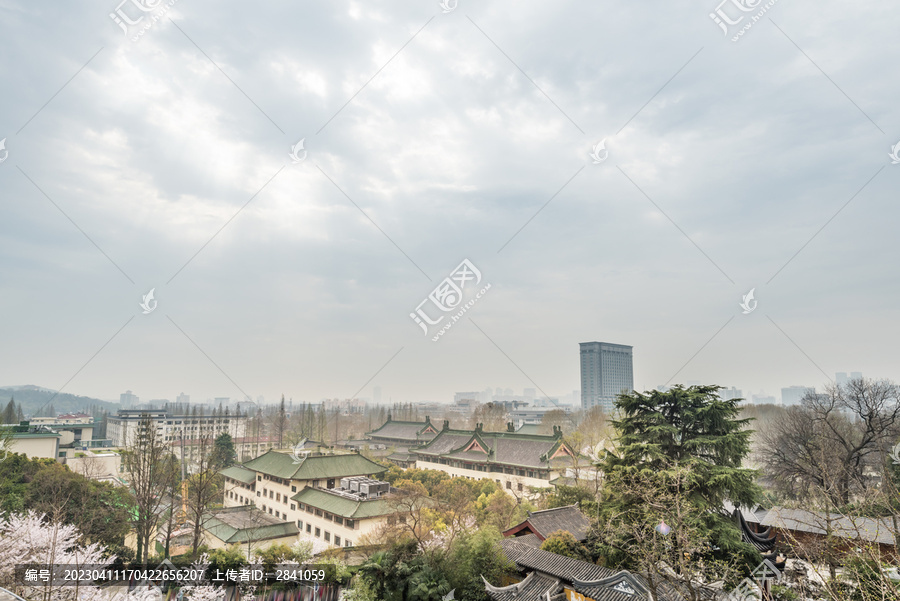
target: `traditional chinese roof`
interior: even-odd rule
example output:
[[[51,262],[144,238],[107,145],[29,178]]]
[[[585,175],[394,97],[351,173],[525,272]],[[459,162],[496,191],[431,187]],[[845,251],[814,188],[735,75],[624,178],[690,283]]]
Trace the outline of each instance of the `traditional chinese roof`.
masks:
[[[858,539],[888,545],[896,545],[890,518],[874,518],[851,516],[834,513],[814,512],[798,509],[789,509],[781,507],[773,507],[761,521],[760,526],[770,526],[778,529],[825,535],[830,523],[831,536],[854,540]]]
[[[245,468],[241,466],[235,465],[223,469],[220,473],[224,476],[245,484],[253,483],[256,479],[256,472]]]
[[[228,544],[282,538],[299,534],[299,530],[294,522],[284,522],[262,511],[254,506],[242,506],[219,509],[204,515],[203,527],[206,532]]]
[[[306,487],[291,498],[295,501],[348,519],[363,519],[394,514],[396,510],[387,499],[382,498],[372,499],[361,499],[342,495],[328,490],[311,487]]]
[[[742,541],[751,545],[761,553],[768,553],[772,551],[775,545],[776,537],[771,526],[759,533],[753,531],[749,526],[742,512],[735,508],[732,516],[739,525],[741,529]]]
[[[495,601],[561,601],[566,598],[559,579],[534,572],[531,572],[520,582],[504,587],[496,587],[492,585],[482,576],[486,591],[489,597]]]
[[[585,540],[591,523],[586,516],[580,511],[576,505],[571,505],[551,509],[529,512],[526,520],[504,532],[504,536],[521,536],[529,532],[535,534],[542,542],[554,532],[561,530],[570,532],[579,541]]]
[[[595,601],[633,601],[649,599],[648,589],[645,580],[640,576],[623,570],[617,572],[601,566],[545,551],[521,543],[515,538],[504,538],[499,543],[509,560],[516,564],[519,571],[535,571],[546,577],[558,578],[564,587],[571,588]],[[684,597],[668,584],[664,584],[658,588],[658,601],[684,601]]]
[[[457,459],[475,463],[509,465],[507,466],[544,469],[568,467],[577,455],[562,440],[561,429],[554,429],[553,435],[532,435],[513,432],[486,432],[479,426],[473,431],[444,429],[430,442],[412,451],[424,459],[432,458]]]
[[[387,441],[406,442],[420,441],[423,443],[430,441],[437,435],[438,429],[430,422],[430,418],[427,415],[424,422],[412,421],[394,421],[389,414],[386,422],[380,427],[368,433],[366,437],[380,439]]]
[[[303,480],[340,478],[349,476],[382,474],[388,469],[357,453],[321,454],[312,453],[302,457],[295,458],[288,454],[270,449],[265,454],[244,463],[244,468],[275,477],[284,479]]]

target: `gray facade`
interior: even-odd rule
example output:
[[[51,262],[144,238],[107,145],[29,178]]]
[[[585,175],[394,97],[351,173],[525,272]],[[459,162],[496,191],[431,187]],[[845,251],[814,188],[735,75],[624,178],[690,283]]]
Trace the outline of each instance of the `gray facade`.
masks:
[[[581,393],[582,409],[589,409],[595,406],[601,406],[605,412],[612,413],[616,397],[620,392],[633,392],[633,346],[600,342],[585,342],[580,344],[581,380]]]

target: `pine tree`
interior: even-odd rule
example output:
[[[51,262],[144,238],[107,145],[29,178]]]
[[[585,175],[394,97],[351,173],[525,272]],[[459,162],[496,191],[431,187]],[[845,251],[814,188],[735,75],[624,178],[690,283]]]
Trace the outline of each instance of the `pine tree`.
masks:
[[[657,497],[675,497],[681,506],[690,508],[692,536],[708,542],[710,555],[725,560],[740,558],[749,565],[759,561],[758,553],[741,542],[739,527],[724,510],[725,500],[737,506],[755,507],[762,495],[755,481],[756,471],[742,467],[742,460],[750,453],[749,419],[739,419],[739,399],[721,400],[717,393],[719,386],[693,386],[686,388],[679,385],[666,392],[653,391],[620,395],[615,404],[621,418],[612,422],[617,434],[615,451],[598,462],[606,479],[601,504],[604,515],[624,526],[623,531],[635,532],[635,524],[645,521],[656,520],[645,525],[653,529],[659,522],[659,515],[649,515],[647,509]]]
[[[17,415],[16,412],[16,405],[14,399],[11,397],[9,402],[4,410],[0,416],[0,423],[5,424],[13,424],[18,423],[16,420]]]

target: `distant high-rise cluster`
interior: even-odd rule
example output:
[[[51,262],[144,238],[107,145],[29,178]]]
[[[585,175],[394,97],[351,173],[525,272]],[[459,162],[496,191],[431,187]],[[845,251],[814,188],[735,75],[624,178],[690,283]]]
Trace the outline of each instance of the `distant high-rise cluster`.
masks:
[[[860,372],[850,372],[848,377],[848,372],[837,372],[835,380],[838,385],[844,385],[848,384],[850,380],[857,380],[863,378],[863,374]]]
[[[786,406],[795,405],[799,405],[803,398],[808,394],[815,394],[815,388],[802,386],[789,386],[781,389],[782,405]]]
[[[731,388],[725,388],[719,391],[719,395],[722,400],[731,400],[736,399],[743,398],[743,394],[742,390],[732,386]]]
[[[580,344],[581,386],[581,403],[583,409],[589,409],[595,406],[599,406],[609,413],[613,412],[616,396],[623,392],[629,393],[633,391],[633,346],[601,342],[585,342]]]

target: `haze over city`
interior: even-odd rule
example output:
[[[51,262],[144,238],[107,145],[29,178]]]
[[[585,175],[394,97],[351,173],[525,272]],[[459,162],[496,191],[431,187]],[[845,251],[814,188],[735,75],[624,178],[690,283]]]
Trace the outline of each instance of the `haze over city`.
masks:
[[[499,387],[563,396],[579,388],[578,342],[599,340],[634,346],[634,388],[698,381],[775,395],[789,385],[824,387],[837,372],[860,371],[868,377],[898,379],[897,178],[889,153],[900,138],[897,78],[891,78],[895,28],[886,4],[848,12],[843,2],[782,2],[736,44],[706,16],[713,7],[682,1],[616,6],[459,3],[459,9],[443,14],[436,2],[270,4],[263,6],[178,2],[135,43],[90,2],[72,3],[62,19],[53,6],[7,3],[0,31],[11,60],[1,62],[0,131],[8,156],[0,165],[0,325],[0,385],[32,384],[110,400],[131,389],[142,398],[287,397],[297,402],[382,392],[382,401],[449,400],[459,391]],[[436,342],[409,316],[465,258],[492,287]],[[753,288],[755,309],[745,314],[740,303]],[[590,154],[603,140],[609,157],[597,162]],[[154,311],[140,307],[152,288]]]

